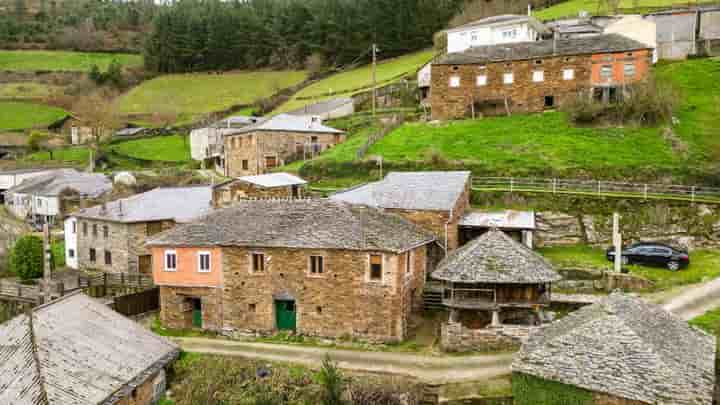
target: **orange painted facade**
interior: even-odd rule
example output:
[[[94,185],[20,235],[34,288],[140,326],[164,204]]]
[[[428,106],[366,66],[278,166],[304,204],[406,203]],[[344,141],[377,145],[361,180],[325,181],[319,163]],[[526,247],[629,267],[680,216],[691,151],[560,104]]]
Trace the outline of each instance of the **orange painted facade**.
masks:
[[[644,79],[647,75],[651,65],[652,58],[651,51],[647,50],[638,50],[629,52],[606,54],[598,54],[592,55],[591,62],[592,60],[591,81],[592,85],[609,86],[613,86],[620,85],[624,83],[630,83]],[[635,64],[634,75],[630,76],[625,76],[625,64]],[[603,67],[611,67],[611,77],[603,77],[602,74]]]
[[[153,264],[153,277],[156,285],[164,285],[198,287],[219,287],[223,286],[222,252],[221,248],[197,248],[193,247],[173,248],[166,248],[157,247],[152,248]],[[165,253],[169,251],[174,251],[176,255],[176,271],[168,271],[166,268]],[[199,255],[204,252],[210,253],[210,272],[201,272]]]

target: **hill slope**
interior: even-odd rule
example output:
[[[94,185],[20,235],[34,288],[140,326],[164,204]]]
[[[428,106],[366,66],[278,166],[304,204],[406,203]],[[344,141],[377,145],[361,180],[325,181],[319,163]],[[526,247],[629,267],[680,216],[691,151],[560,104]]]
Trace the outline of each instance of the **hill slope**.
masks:
[[[0,71],[71,71],[88,72],[93,65],[97,65],[101,71],[105,71],[112,60],[115,59],[122,65],[127,66],[137,66],[142,65],[143,61],[142,56],[131,54],[92,53],[78,52],[54,51],[14,51],[0,50]]]
[[[567,17],[577,16],[580,11],[586,11],[591,14],[609,14],[613,13],[599,0],[568,0],[568,1],[540,10],[534,13],[535,17],[541,20],[549,20]],[[660,7],[665,7],[669,8],[675,5],[686,6],[689,4],[706,3],[710,0],[692,0],[681,2],[674,0],[620,0],[618,8],[631,9],[639,8],[641,12]]]

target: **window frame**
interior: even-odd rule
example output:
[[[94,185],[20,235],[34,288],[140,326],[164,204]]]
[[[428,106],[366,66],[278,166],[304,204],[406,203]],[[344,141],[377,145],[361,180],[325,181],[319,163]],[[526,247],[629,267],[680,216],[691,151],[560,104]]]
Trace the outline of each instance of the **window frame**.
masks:
[[[379,253],[368,253],[368,266],[367,281],[373,283],[383,283],[384,279],[384,255]],[[378,278],[373,277],[373,259],[374,255],[376,257],[380,257],[380,274]]]
[[[609,65],[605,64],[600,66],[600,79],[603,80],[612,80],[613,76],[613,69],[612,65]],[[607,72],[607,76],[606,77],[605,72]]]
[[[210,251],[199,251],[197,254],[197,271],[200,273],[211,273],[212,271],[212,255]],[[207,269],[203,269],[203,257],[207,257]]]
[[[487,74],[478,74],[480,75],[476,75],[476,87],[483,87],[487,86],[488,80]]]
[[[533,71],[532,80],[535,84],[536,83],[544,82],[544,70],[535,70],[536,71]]]
[[[68,257],[72,259],[75,258],[75,250],[73,249],[68,249]]]
[[[405,253],[405,276],[406,280],[411,278],[413,274],[413,260],[414,256],[412,250],[410,250]]]
[[[108,239],[110,234],[109,227],[108,225],[103,225],[103,237],[104,239]]]
[[[318,254],[312,254],[308,256],[308,275],[312,277],[322,277],[326,274],[325,269],[325,256]],[[319,270],[321,271],[313,271],[316,259],[319,259],[319,265],[320,263]]]
[[[632,63],[624,63],[623,66],[623,77],[626,78],[635,78],[637,74],[637,67],[635,63],[634,62]],[[628,73],[628,67],[632,67],[631,71],[632,71],[629,75]]]
[[[85,221],[83,221],[82,224],[82,230],[83,236],[88,236],[88,223]]]
[[[72,234],[77,234],[77,220],[72,220],[71,223],[72,225],[71,230]]]
[[[96,263],[97,261],[97,252],[95,248],[89,248],[89,261],[92,263]]]
[[[448,84],[450,88],[460,88],[461,86],[461,79],[459,75],[452,75],[454,76],[450,76],[449,80],[449,84]]]
[[[506,85],[510,85],[514,84],[514,72],[506,72],[504,73],[503,74],[503,84]],[[509,77],[509,81],[508,79]]]
[[[249,253],[250,257],[249,269],[251,274],[267,274],[267,268],[266,264],[267,261],[265,253],[261,252],[254,251]],[[256,269],[256,256],[262,256],[262,261],[258,263],[262,263],[261,269]]]
[[[163,253],[163,268],[165,272],[177,272],[178,270],[178,260],[177,251],[175,250],[165,250]],[[174,267],[169,267],[168,264],[168,258],[171,256],[175,257],[174,258]]]
[[[563,69],[563,80],[566,81],[574,80],[575,78],[575,70],[572,68],[567,68]]]
[[[97,224],[93,224],[92,227],[92,236],[95,238],[99,237],[98,228]]]
[[[112,252],[109,250],[104,250],[104,264],[108,266],[112,266]]]

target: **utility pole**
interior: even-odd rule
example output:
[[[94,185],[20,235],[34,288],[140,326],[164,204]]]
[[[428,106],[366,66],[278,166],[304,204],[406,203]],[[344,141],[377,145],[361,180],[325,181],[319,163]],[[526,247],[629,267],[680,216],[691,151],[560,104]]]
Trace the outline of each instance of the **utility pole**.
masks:
[[[45,223],[43,225],[43,283],[44,303],[47,303],[51,301],[51,285],[52,257],[49,226],[46,219]]]
[[[620,273],[622,268],[622,237],[620,231],[620,213],[613,213],[613,243],[615,252],[614,263],[614,270],[616,273]]]
[[[374,42],[372,45],[372,87],[373,85],[372,94],[372,115],[374,119],[376,112],[376,98],[377,94],[376,89],[376,83],[377,85],[376,76],[377,54],[378,50],[377,46]]]

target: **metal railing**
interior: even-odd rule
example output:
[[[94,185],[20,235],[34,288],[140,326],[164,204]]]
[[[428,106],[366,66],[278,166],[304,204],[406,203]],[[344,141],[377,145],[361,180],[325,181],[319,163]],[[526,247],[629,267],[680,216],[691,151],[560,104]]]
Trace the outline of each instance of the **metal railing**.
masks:
[[[672,200],[720,204],[720,188],[716,187],[624,182],[597,180],[584,180],[552,178],[481,177],[473,178],[472,186],[475,191],[537,192],[542,193],[616,197],[628,198]]]

